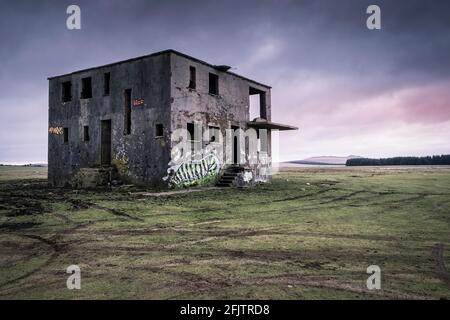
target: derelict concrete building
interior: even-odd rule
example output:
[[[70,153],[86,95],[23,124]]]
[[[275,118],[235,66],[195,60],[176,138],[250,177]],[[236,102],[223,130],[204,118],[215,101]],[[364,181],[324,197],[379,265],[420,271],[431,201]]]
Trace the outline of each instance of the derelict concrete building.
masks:
[[[270,179],[271,151],[271,130],[291,130],[296,128],[271,122],[271,87],[229,72],[228,66],[210,64],[173,50],[167,50],[149,55],[49,78],[49,110],[48,173],[49,183],[54,186],[83,185],[86,179],[93,179],[94,183],[99,184],[115,180],[146,185],[187,186],[205,182],[226,185],[234,184],[239,178],[248,183]],[[250,96],[258,97],[257,112],[255,119],[250,119]],[[256,150],[250,152],[248,128],[255,128]],[[181,157],[177,154],[183,142],[184,150],[192,151]]]

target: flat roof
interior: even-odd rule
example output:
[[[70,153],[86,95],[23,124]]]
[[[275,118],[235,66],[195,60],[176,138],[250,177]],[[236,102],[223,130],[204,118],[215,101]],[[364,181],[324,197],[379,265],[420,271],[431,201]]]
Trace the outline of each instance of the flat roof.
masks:
[[[164,54],[169,53],[175,54],[185,58],[205,65],[217,70],[223,65],[213,65],[204,61],[185,54],[172,49],[168,49],[150,54],[128,59],[119,61],[112,63],[95,67],[88,68],[79,70],[61,75],[48,77],[48,80],[63,77],[93,70],[102,68],[109,67],[120,64],[134,61],[146,58]],[[272,87],[245,77],[232,72],[219,70],[221,72],[227,73],[247,81],[270,89]]]

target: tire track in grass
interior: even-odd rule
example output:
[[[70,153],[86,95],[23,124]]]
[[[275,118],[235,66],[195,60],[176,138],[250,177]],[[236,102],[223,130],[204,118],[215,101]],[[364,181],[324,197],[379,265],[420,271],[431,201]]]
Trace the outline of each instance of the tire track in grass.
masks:
[[[16,234],[17,236],[21,236],[30,239],[37,240],[45,245],[50,247],[52,251],[49,257],[42,264],[35,268],[18,277],[9,280],[5,282],[0,284],[0,288],[4,288],[4,287],[26,278],[32,275],[41,270],[50,264],[57,256],[61,250],[61,246],[60,246],[53,240],[44,238],[37,235],[25,234]]]
[[[11,288],[3,288],[20,281],[29,277],[43,269],[51,264],[60,254],[64,252],[66,245],[59,244],[57,240],[63,236],[71,233],[76,230],[93,224],[98,221],[90,221],[92,222],[80,223],[76,224],[75,226],[64,231],[60,233],[56,234],[49,238],[45,238],[38,235],[31,234],[27,234],[15,233],[13,235],[30,239],[38,241],[50,247],[52,251],[47,259],[41,264],[37,267],[30,271],[29,271],[22,275],[10,280],[0,284],[0,295],[8,295],[8,293],[1,292]]]
[[[435,271],[436,273],[444,282],[450,289],[450,273],[446,270],[443,254],[444,250],[444,246],[442,243],[438,243],[433,246],[432,251],[433,261],[434,259]]]
[[[252,286],[263,287],[268,285],[285,286],[311,287],[322,289],[329,289],[363,295],[368,298],[383,299],[408,299],[417,300],[434,299],[428,296],[405,293],[392,290],[370,291],[364,287],[346,282],[341,282],[328,276],[310,276],[295,274],[288,274],[264,277],[258,277],[250,279],[233,279],[227,280],[206,278],[193,273],[168,271],[165,272],[181,279],[176,284],[186,291],[165,298],[168,300],[181,299],[198,294],[206,294],[209,296],[214,293],[219,293],[228,288],[238,288]],[[296,293],[292,292],[293,296]]]
[[[92,202],[80,200],[81,199],[67,199],[67,201],[73,205],[74,209],[75,210],[79,210],[93,208],[103,210],[108,212],[116,216],[123,218],[125,218],[138,221],[144,221],[143,219],[138,217],[132,216],[125,212],[121,210],[113,208],[109,208]]]

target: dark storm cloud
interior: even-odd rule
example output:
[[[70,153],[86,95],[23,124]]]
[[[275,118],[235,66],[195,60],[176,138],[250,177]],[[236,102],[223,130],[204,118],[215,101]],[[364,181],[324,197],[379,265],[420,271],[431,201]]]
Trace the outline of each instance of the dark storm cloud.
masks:
[[[371,130],[374,136],[379,134],[376,128],[383,128],[395,120],[404,123],[440,123],[450,120],[449,103],[445,88],[450,81],[450,2],[446,1],[248,1],[6,1],[0,3],[0,58],[1,62],[0,85],[0,106],[2,110],[0,137],[0,161],[42,161],[46,159],[47,97],[47,76],[56,75],[170,48],[176,49],[213,63],[233,65],[235,72],[273,85],[274,119],[301,125],[300,137],[315,137],[310,148],[311,152],[327,152],[328,145],[316,137],[328,138],[329,133],[342,138],[341,145],[358,144],[349,132],[353,126],[365,125],[364,130]],[[365,27],[366,9],[369,4],[378,4],[382,11],[382,31],[370,31]],[[65,28],[66,9],[69,4],[78,4],[82,11],[82,30],[70,31]],[[289,155],[302,153],[291,143],[282,150],[290,150]],[[432,107],[425,103],[424,97],[433,93]],[[377,120],[371,127],[367,123],[367,116]],[[422,149],[411,148],[410,153],[420,153]],[[382,101],[383,105],[377,108],[376,101]],[[297,141],[297,136],[291,136],[291,141]],[[379,152],[390,153],[388,149]]]

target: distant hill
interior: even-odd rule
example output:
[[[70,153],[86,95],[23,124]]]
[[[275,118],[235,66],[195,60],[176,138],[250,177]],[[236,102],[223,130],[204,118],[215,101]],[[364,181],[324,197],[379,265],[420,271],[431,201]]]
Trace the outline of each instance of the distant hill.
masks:
[[[312,157],[301,160],[297,160],[289,161],[289,163],[303,164],[320,165],[345,165],[348,159],[352,159],[361,158],[361,157],[353,155],[350,155],[345,157],[333,156],[322,156]]]

